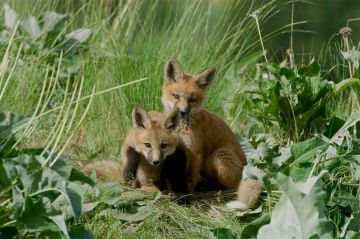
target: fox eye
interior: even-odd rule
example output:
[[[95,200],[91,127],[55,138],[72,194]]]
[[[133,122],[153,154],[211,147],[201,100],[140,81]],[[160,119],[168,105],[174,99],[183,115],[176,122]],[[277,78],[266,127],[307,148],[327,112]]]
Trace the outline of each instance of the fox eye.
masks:
[[[147,143],[144,143],[145,147],[147,148],[151,148],[151,144]]]
[[[161,148],[164,149],[169,145],[166,144],[161,144]]]
[[[177,94],[172,94],[175,99],[178,100],[179,100],[180,96]]]
[[[195,103],[197,100],[195,98],[191,98],[187,101],[189,101],[189,103]]]

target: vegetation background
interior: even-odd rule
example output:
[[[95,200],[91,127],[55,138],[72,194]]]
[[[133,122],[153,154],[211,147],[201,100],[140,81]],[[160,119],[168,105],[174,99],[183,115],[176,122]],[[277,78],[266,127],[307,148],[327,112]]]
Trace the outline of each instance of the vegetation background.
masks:
[[[155,0],[151,1],[80,0],[76,1],[54,0],[1,1],[0,42],[0,173],[5,176],[0,178],[0,238],[21,237],[75,238],[92,234],[97,238],[258,238],[283,238],[288,235],[292,238],[358,238],[360,221],[360,99],[359,68],[360,4],[357,0],[271,1],[204,0],[196,1]],[[217,66],[218,73],[207,100],[205,107],[223,117],[237,134],[250,162],[244,175],[260,178],[265,186],[260,207],[246,212],[232,212],[224,209],[224,203],[235,197],[234,192],[221,192],[200,193],[192,206],[179,205],[170,197],[138,192],[118,184],[100,183],[94,188],[87,185],[78,186],[77,180],[93,185],[91,180],[80,174],[75,168],[94,160],[105,159],[119,160],[119,149],[130,123],[130,114],[135,105],[140,105],[149,110],[162,110],[160,99],[164,64],[169,57],[176,57],[189,72],[198,72],[210,66]]]

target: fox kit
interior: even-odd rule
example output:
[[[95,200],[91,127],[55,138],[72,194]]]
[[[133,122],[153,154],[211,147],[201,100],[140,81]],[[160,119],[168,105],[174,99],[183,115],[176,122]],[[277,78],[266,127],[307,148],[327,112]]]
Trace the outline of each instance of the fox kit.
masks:
[[[177,132],[180,121],[180,114],[178,110],[175,110],[166,115],[153,111],[147,113],[142,109],[138,107],[133,110],[132,119],[133,125],[125,139],[121,149],[122,161],[122,176],[124,181],[128,183],[133,180],[133,186],[148,190],[159,190],[165,187],[172,191],[182,191],[183,187],[180,185],[185,185],[186,157],[187,157],[179,141]]]
[[[139,107],[136,107],[133,111],[132,116],[133,126],[129,131],[125,139],[121,149],[122,159],[122,164],[118,162],[109,160],[104,160],[93,163],[83,167],[82,171],[88,174],[95,170],[97,178],[102,180],[106,179],[110,181],[117,182],[128,183],[132,182],[134,187],[149,191],[166,189],[176,193],[185,191],[186,187],[185,179],[186,167],[186,159],[187,155],[179,142],[177,132],[180,121],[180,114],[178,110],[173,111],[166,115],[159,112],[153,111],[148,113]]]
[[[193,154],[189,159],[188,188],[190,192],[194,191],[199,178],[200,174],[212,182],[213,185],[219,188],[232,189],[239,187],[237,203],[232,203],[229,207],[237,207],[243,209],[254,206],[261,191],[261,186],[257,180],[240,183],[242,179],[242,172],[246,162],[245,155],[235,136],[226,123],[213,113],[205,110],[202,106],[210,85],[215,76],[215,68],[210,68],[196,75],[185,73],[178,62],[174,59],[169,59],[165,66],[162,96],[162,101],[166,111],[171,111],[175,109],[180,110],[181,116],[181,121],[179,135],[181,140]]]

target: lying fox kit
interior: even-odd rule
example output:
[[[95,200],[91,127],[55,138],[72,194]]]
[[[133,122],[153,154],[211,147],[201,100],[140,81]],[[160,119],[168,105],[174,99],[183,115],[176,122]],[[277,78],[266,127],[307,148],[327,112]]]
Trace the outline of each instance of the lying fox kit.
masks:
[[[133,186],[148,190],[159,190],[165,186],[170,190],[177,191],[182,190],[181,183],[185,181],[186,161],[186,156],[179,142],[177,131],[180,121],[180,115],[179,111],[175,110],[166,115],[153,111],[148,113],[139,107],[133,110],[132,116],[133,126],[128,133],[122,146],[121,150],[123,166],[122,167],[122,176],[127,183],[133,181]],[[173,178],[176,176],[180,178]],[[173,183],[175,181],[180,183]]]
[[[178,134],[181,140],[192,154],[188,159],[189,167],[187,182],[189,192],[194,191],[199,178],[200,174],[212,182],[215,188],[232,189],[239,187],[239,194],[238,199],[241,203],[242,209],[253,206],[256,202],[257,198],[261,191],[261,184],[258,188],[259,182],[255,180],[251,185],[248,183],[240,184],[243,169],[246,164],[246,160],[245,155],[234,134],[225,122],[213,113],[205,110],[202,106],[210,85],[215,77],[215,68],[210,68],[200,73],[195,75],[184,72],[180,64],[175,59],[171,59],[165,64],[164,75],[164,80],[162,94],[162,101],[166,111],[171,111],[177,109],[181,112],[181,129]],[[247,198],[246,195],[253,195]],[[253,187],[254,182],[257,186]]]

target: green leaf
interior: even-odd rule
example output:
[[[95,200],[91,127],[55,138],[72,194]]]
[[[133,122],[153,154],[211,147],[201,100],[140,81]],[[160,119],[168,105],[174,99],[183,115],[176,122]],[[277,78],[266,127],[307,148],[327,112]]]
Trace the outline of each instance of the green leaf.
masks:
[[[63,177],[68,180],[69,179],[72,172],[73,164],[73,162],[65,157],[66,156],[61,155],[57,160],[54,165],[51,166],[51,170],[52,169],[57,172],[57,173]],[[49,164],[50,165],[53,161],[55,157],[53,157]]]
[[[293,156],[292,155],[290,148],[284,147],[279,148],[280,156],[274,157],[271,161],[279,167],[280,167]]]
[[[73,183],[69,183],[66,187],[66,191],[71,207],[75,221],[75,222],[79,222],[82,210],[82,197],[80,193],[77,185]]]
[[[90,186],[94,186],[95,185],[95,181],[93,179],[82,172],[74,168],[72,168],[70,176],[70,181],[77,181],[89,184]]]
[[[312,162],[312,161],[317,153],[325,151],[328,146],[326,142],[321,139],[317,137],[312,138],[302,142],[297,143],[291,146],[291,152],[294,157],[295,157],[295,161],[294,164],[297,164],[307,162]]]
[[[303,76],[307,76],[311,77],[316,76],[320,74],[320,64],[315,61],[312,62],[312,63],[305,67],[299,69],[298,72],[299,74]]]
[[[340,235],[341,239],[342,237],[343,239],[346,233],[346,237],[345,238],[358,238],[360,235],[360,233],[359,234],[355,234],[352,232],[360,232],[360,216],[360,212],[357,212],[351,215],[351,216],[344,225],[342,229],[342,231]]]
[[[348,231],[346,235],[345,239],[360,239],[360,232]]]
[[[59,215],[49,216],[49,219],[54,222],[65,236],[66,238],[70,238],[69,237],[66,226],[65,219],[63,215],[57,214]]]
[[[235,233],[233,233],[230,229],[224,228],[217,228],[212,230],[212,233],[210,238],[215,239],[235,239],[237,238]]]
[[[118,183],[105,183],[101,184],[99,189],[100,191],[99,201],[109,205],[114,205],[119,202],[124,200],[121,198],[121,194],[125,191],[124,186]]]
[[[71,239],[95,239],[95,238],[92,233],[88,230],[87,230],[82,227],[74,227],[72,228],[71,229],[69,234],[70,238]]]
[[[277,182],[284,193],[281,197],[279,202],[272,211],[271,220],[270,224],[262,226],[259,231],[258,236],[259,239],[266,238],[294,238],[296,239],[311,238],[318,236],[317,238],[331,238],[332,229],[331,225],[325,215],[324,193],[319,186],[308,187],[311,189],[309,193],[305,194],[299,190],[297,186],[290,177],[279,174],[276,179]]]
[[[278,73],[280,76],[284,76],[288,79],[292,78],[296,76],[295,72],[291,69],[290,69],[283,67],[279,69]]]
[[[18,211],[15,215],[16,220],[20,223],[24,225],[24,226],[28,232],[54,231],[59,231],[59,228],[49,219],[46,206],[46,203],[43,202],[41,198],[33,198],[29,196],[26,196],[21,211]]]
[[[9,112],[0,112],[0,140],[2,139],[6,139],[13,136],[19,136],[19,132],[15,132],[24,124],[27,123],[30,119],[30,117],[20,116],[22,115],[16,115]]]
[[[256,238],[258,231],[262,226],[268,224],[270,221],[270,215],[267,213],[264,214],[260,217],[254,220],[250,223],[245,226],[241,234],[241,238]]]
[[[46,194],[47,196],[51,196],[55,199],[59,194],[63,194],[66,195],[66,192],[65,187],[67,183],[65,179],[61,177],[58,173],[46,167],[43,167],[41,171],[39,171],[34,174],[34,178],[31,187],[30,192],[38,194],[38,193],[42,192],[42,194]]]

